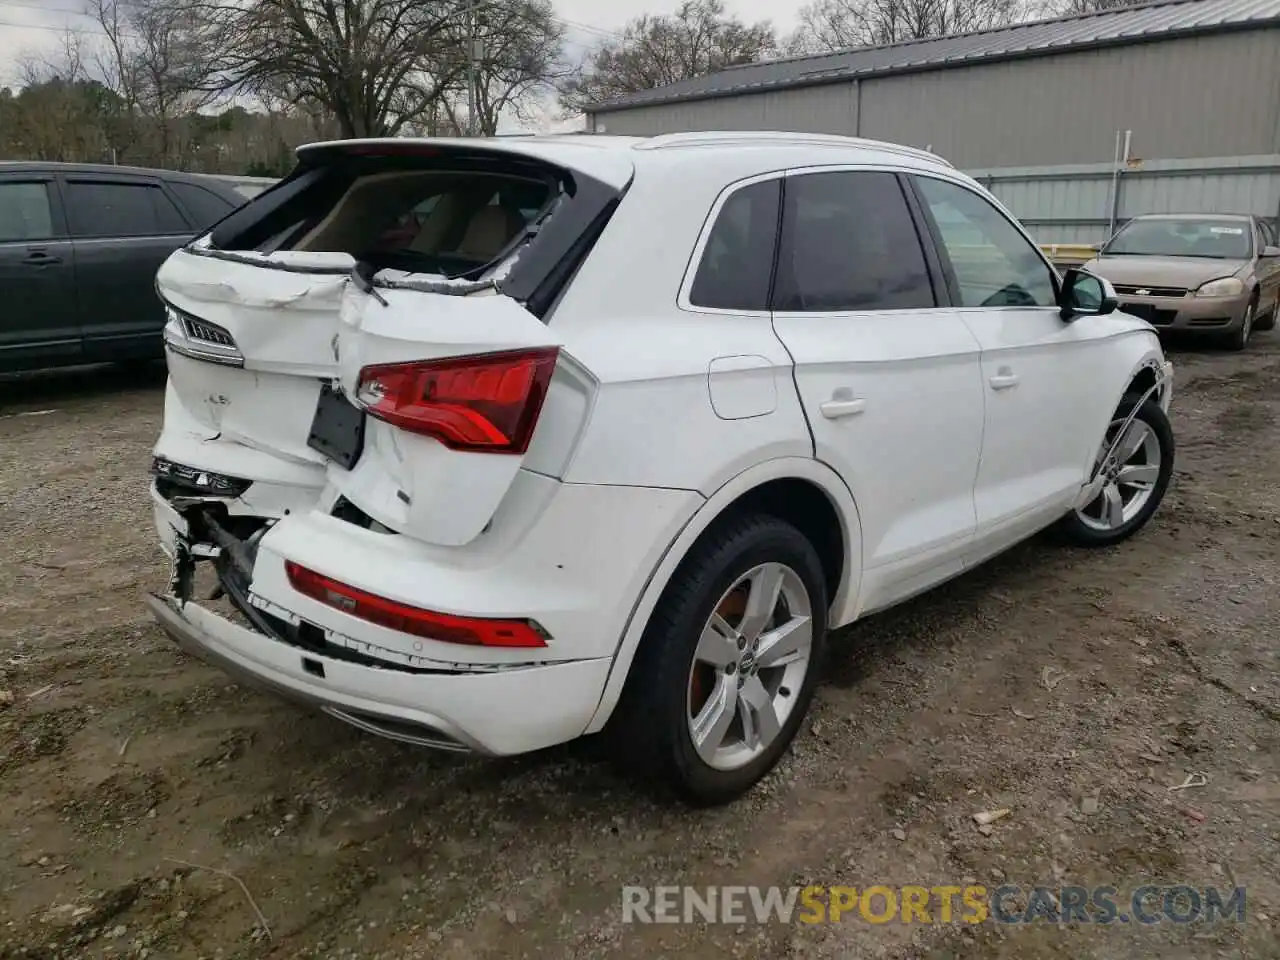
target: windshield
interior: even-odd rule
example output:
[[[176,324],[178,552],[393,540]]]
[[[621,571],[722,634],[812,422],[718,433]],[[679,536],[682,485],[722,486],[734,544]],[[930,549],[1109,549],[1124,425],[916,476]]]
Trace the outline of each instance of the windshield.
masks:
[[[1246,259],[1251,256],[1252,248],[1248,223],[1244,221],[1181,219],[1136,219],[1127,224],[1102,250],[1103,255],[1198,257],[1220,259]]]

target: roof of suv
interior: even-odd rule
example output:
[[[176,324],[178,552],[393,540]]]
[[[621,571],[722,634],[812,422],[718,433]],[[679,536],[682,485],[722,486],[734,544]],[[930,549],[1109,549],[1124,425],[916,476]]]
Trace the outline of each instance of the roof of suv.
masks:
[[[1134,215],[1130,220],[1184,220],[1188,219],[1205,220],[1240,221],[1257,219],[1253,215],[1249,214],[1208,212],[1209,213],[1175,213],[1159,213]]]
[[[949,162],[928,150],[877,140],[829,134],[777,131],[699,131],[665,134],[646,137],[584,133],[522,135],[488,138],[485,143],[509,143],[514,142],[562,144],[620,150],[652,150],[677,148],[738,149],[745,146],[760,147],[825,147],[907,155],[949,166]],[[442,141],[423,139],[423,143]],[[475,142],[454,140],[449,142]]]
[[[675,151],[696,151],[703,155],[731,154],[739,157],[744,148],[775,154],[781,163],[805,163],[808,151],[824,151],[833,161],[888,162],[909,161],[909,165],[954,169],[948,161],[926,150],[881,141],[833,135],[772,131],[703,131],[640,137],[583,133],[504,136],[480,139],[464,138],[382,138],[314,143],[298,148],[299,158],[330,150],[340,152],[345,148],[387,147],[402,152],[420,146],[425,150],[443,147],[494,150],[525,156],[578,169],[621,186],[627,181],[640,157],[669,155]]]

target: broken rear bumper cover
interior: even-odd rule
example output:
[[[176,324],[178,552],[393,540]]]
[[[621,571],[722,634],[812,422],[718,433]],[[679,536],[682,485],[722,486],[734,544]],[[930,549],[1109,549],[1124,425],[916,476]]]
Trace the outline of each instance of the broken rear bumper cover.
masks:
[[[505,500],[511,514],[499,513],[485,539],[471,547],[439,548],[362,527],[320,510],[297,511],[252,534],[240,519],[151,490],[157,536],[173,565],[168,595],[147,598],[150,611],[181,648],[254,685],[310,705],[369,732],[425,746],[503,756],[528,752],[580,737],[595,720],[619,643],[634,606],[666,548],[702,501],[697,492],[564,483],[522,473]],[[539,650],[467,645],[406,633],[298,591],[288,575],[291,562],[346,586],[416,608],[461,617],[532,620],[547,632],[548,646]],[[235,614],[224,615],[194,599],[194,564],[212,565]]]
[[[363,665],[304,651],[233,623],[195,603],[149,595],[146,602],[163,629],[181,649],[242,680],[292,700],[307,704],[367,731],[395,739],[443,749],[472,751],[494,756],[522,753],[580,736],[594,714],[609,671],[608,658],[478,673],[410,673]]]

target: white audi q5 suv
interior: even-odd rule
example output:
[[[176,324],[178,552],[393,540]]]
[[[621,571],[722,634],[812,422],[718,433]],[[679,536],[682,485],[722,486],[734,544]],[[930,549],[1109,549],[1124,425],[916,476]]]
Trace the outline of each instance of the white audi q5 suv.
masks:
[[[148,598],[156,618],[186,651],[369,731],[414,743],[506,756],[605,730],[618,756],[698,802],[724,802],[742,793],[776,764],[805,719],[828,631],[924,591],[1049,526],[1082,544],[1113,545],[1142,527],[1157,508],[1172,474],[1171,369],[1149,324],[1119,312],[1108,283],[1078,270],[1060,277],[1010,214],[975,182],[928,152],[867,140],[795,134],[711,133],[639,138],[571,136],[471,140],[391,139],[316,144],[300,149],[296,171],[167,260],[156,283],[166,307],[169,380],[152,486],[157,532],[172,565],[168,594]],[[196,597],[197,572],[208,565],[223,606]]]

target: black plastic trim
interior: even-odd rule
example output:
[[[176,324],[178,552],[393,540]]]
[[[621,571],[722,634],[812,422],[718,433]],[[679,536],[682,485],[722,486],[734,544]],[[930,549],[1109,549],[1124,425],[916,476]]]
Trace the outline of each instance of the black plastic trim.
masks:
[[[914,179],[906,174],[898,173],[897,178],[908,207],[919,242],[924,254],[936,305],[944,307],[958,305],[960,301],[954,292],[957,288],[953,286],[954,278],[941,258],[938,235],[935,231],[935,225],[917,190]]]

